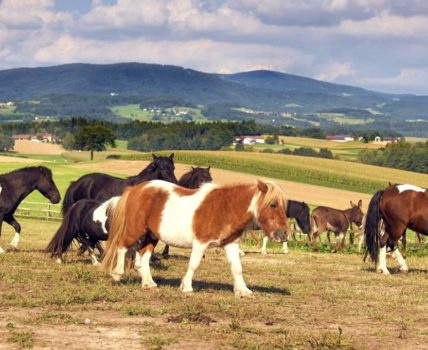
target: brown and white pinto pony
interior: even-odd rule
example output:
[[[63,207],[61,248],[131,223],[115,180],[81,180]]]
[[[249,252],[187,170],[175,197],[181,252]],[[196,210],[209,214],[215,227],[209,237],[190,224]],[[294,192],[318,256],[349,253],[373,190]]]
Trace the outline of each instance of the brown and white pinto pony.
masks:
[[[285,210],[287,203],[284,192],[276,183],[259,181],[255,184],[222,185],[204,184],[198,189],[188,189],[166,182],[155,180],[126,189],[116,207],[111,223],[105,256],[102,263],[104,268],[110,272],[115,281],[119,281],[124,272],[126,251],[140,239],[146,237],[145,244],[139,252],[141,257],[139,271],[142,278],[142,287],[157,287],[151,276],[149,261],[157,240],[161,240],[172,246],[192,249],[189,265],[180,287],[183,292],[192,292],[192,277],[200,263],[206,249],[212,247],[224,247],[234,278],[234,291],[236,296],[246,296],[252,294],[244,282],[239,254],[239,239],[246,228],[255,223],[274,241],[281,242],[287,239],[289,228]]]
[[[314,251],[318,251],[318,238],[325,230],[335,232],[337,242],[336,245],[336,249],[340,249],[344,248],[345,235],[351,223],[355,223],[359,228],[362,224],[363,217],[362,206],[362,202],[360,199],[356,206],[351,200],[351,208],[345,210],[341,210],[322,206],[315,208],[311,215],[311,219],[314,233],[313,232],[312,242]]]
[[[404,184],[402,185],[392,185],[382,191],[378,191],[372,198],[370,202],[367,214],[364,233],[366,241],[366,254],[365,259],[369,255],[372,261],[378,264],[377,271],[385,274],[389,274],[386,264],[386,254],[387,248],[391,249],[393,257],[399,262],[401,272],[407,272],[408,268],[406,262],[397,248],[398,240],[405,234],[407,227],[423,235],[428,235],[428,194],[427,190],[413,185]]]

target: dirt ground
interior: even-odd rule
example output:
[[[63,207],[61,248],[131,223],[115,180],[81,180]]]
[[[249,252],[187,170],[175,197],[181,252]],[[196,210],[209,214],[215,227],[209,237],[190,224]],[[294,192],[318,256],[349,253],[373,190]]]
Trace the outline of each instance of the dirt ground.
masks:
[[[345,209],[350,207],[350,200],[357,202],[362,199],[364,208],[366,208],[371,197],[370,195],[349,191],[329,188],[313,185],[273,179],[272,180],[280,184],[290,199],[302,201],[315,205],[323,205],[332,207]],[[104,162],[92,164],[88,163],[74,165],[80,168],[89,169],[93,169],[97,171],[112,171],[129,176],[137,174],[150,163],[147,161],[134,161],[113,160]],[[253,175],[212,168],[211,173],[212,177],[215,183],[221,184],[254,181],[260,177]],[[176,176],[179,177],[190,169],[190,165],[176,164]]]
[[[2,156],[0,156],[0,162],[11,163],[34,163],[34,159],[30,159],[14,157]]]
[[[64,150],[61,145],[54,144],[41,142],[35,142],[27,140],[17,140],[15,142],[14,151],[18,153],[29,154],[41,154],[54,155],[58,155],[63,154]]]

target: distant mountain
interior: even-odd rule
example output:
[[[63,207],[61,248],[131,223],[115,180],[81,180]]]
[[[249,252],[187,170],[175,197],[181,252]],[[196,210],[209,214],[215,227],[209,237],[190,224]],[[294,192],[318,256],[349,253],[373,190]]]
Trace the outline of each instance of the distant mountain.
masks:
[[[428,96],[400,95],[375,92],[356,87],[329,83],[313,79],[278,72],[262,70],[232,74],[210,74],[176,66],[138,63],[124,63],[101,65],[79,63],[48,67],[12,69],[0,71],[0,102],[8,100],[18,101],[41,100],[46,115],[69,115],[68,112],[56,113],[61,107],[58,101],[73,101],[74,107],[78,103],[80,95],[82,100],[90,96],[101,98],[104,110],[97,110],[97,100],[91,100],[91,108],[101,118],[111,106],[116,100],[106,100],[111,95],[132,98],[138,102],[127,102],[140,104],[140,99],[168,99],[203,108],[209,108],[209,118],[222,119],[222,113],[226,113],[232,118],[244,118],[246,112],[249,118],[258,113],[258,118],[278,122],[278,117],[272,117],[271,113],[276,113],[283,118],[282,113],[288,113],[295,117],[280,121],[291,125],[304,126],[319,125],[323,126],[340,125],[352,125],[362,118],[370,123],[379,122],[389,127],[396,127],[398,122],[419,123],[428,119]],[[26,113],[36,107],[28,104],[20,109]],[[335,114],[350,119],[345,121],[334,119]],[[72,115],[86,115],[80,110],[75,110]],[[126,100],[122,99],[119,104],[126,104]],[[45,98],[55,94],[55,98]],[[69,103],[67,111],[72,110]]]

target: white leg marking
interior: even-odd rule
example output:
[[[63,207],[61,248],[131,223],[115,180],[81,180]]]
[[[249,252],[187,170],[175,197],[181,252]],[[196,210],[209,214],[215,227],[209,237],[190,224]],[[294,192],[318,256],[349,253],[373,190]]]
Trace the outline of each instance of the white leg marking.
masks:
[[[345,237],[344,233],[340,233],[338,237],[337,239],[336,237],[336,244],[339,248],[343,247],[344,243],[344,239]]]
[[[10,243],[11,246],[17,249],[19,244],[20,238],[20,234],[17,232],[16,231],[14,237]]]
[[[5,253],[5,250],[4,249],[0,247],[0,254]]]
[[[408,272],[408,268],[407,264],[405,260],[401,254],[398,248],[394,250],[392,254],[393,256],[398,262],[400,266],[400,270],[404,272]]]
[[[267,246],[268,238],[269,237],[265,236],[264,235],[263,240],[261,252],[264,255],[268,254],[267,253],[267,248],[266,248]]]
[[[288,254],[289,250],[288,252],[288,242],[283,242],[283,246],[282,250],[284,254]]]
[[[202,244],[196,240],[193,242],[191,256],[189,261],[189,265],[186,273],[181,283],[180,289],[184,292],[193,292],[192,284],[192,280],[194,272],[199,266],[204,253],[208,246],[207,244]],[[238,256],[239,254],[239,244],[238,246]]]
[[[57,264],[62,264],[62,259],[58,257],[55,261]]]
[[[365,242],[365,237],[364,233],[362,233],[359,238],[358,248],[358,252],[361,253],[363,243]]]
[[[248,288],[243,278],[242,266],[239,255],[239,244],[235,242],[227,245],[224,248],[226,252],[228,260],[230,264],[233,277],[234,281],[234,292],[236,297],[242,297],[251,295],[252,291]]]
[[[124,273],[125,265],[125,257],[127,250],[127,248],[118,248],[117,251],[117,262],[116,266],[112,272],[111,274],[114,280],[116,281],[120,281],[121,277]]]
[[[383,248],[380,248],[379,255],[379,264],[377,268],[377,271],[388,275],[389,274],[390,274],[387,268],[386,263],[386,251],[387,249],[385,245]]]
[[[240,257],[245,256],[245,252],[240,248],[239,251],[239,255],[242,256]]]
[[[153,288],[157,287],[157,284],[153,281],[150,269],[150,260],[152,253],[148,250],[146,250],[146,251],[140,259],[140,266],[139,270],[142,280],[142,288]],[[137,253],[139,258],[141,256]]]
[[[141,257],[138,251],[136,251],[135,254],[135,259],[134,268],[138,271],[141,266]]]

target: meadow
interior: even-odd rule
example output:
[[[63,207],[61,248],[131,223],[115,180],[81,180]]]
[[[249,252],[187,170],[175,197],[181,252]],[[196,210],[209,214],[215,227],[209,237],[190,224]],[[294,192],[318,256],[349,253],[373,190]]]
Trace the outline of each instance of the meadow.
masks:
[[[187,266],[189,250],[171,248],[171,258],[153,263],[152,270],[158,289],[142,290],[137,271],[129,271],[121,284],[113,283],[109,275],[92,265],[88,256],[76,256],[76,247],[66,255],[66,264],[57,265],[43,250],[58,227],[58,222],[19,218],[22,228],[21,250],[0,255],[0,348],[56,348],[79,349],[120,348],[165,349],[365,349],[375,348],[423,349],[428,341],[426,299],[428,295],[428,261],[426,244],[420,247],[410,243],[408,258],[410,272],[406,276],[399,274],[397,263],[389,260],[392,276],[378,275],[370,263],[363,263],[354,246],[348,247],[344,252],[332,254],[333,247],[323,242],[319,253],[314,254],[303,236],[299,242],[290,242],[290,254],[280,254],[280,245],[268,244],[268,256],[261,255],[251,239],[243,241],[242,247],[248,254],[242,258],[245,279],[255,294],[253,298],[236,299],[232,291],[232,279],[225,255],[221,249],[209,250],[195,276],[195,292],[186,296],[177,289]],[[427,187],[428,176],[395,170],[374,167],[346,162],[278,155],[226,152],[174,152],[178,163],[202,165],[276,178],[294,179],[301,183],[325,184],[337,188],[354,188],[362,192],[377,184],[372,177],[384,187],[384,181],[411,182]],[[89,162],[87,152],[66,152],[61,155],[68,163],[59,162],[56,155],[47,156],[41,161],[34,155],[33,163],[0,163],[0,174],[27,165],[43,164],[50,167],[62,196],[69,183],[87,172],[100,171],[122,176],[135,172],[142,166],[139,162],[104,160],[106,156],[119,155],[125,158],[150,159],[152,155],[126,151],[120,143],[120,148],[96,153],[97,161]],[[4,224],[1,246],[5,248],[13,235],[11,226]],[[29,199],[47,202],[40,194],[34,192]],[[182,172],[188,167],[177,164],[177,172]],[[233,173],[237,178],[246,174]]]
[[[288,255],[279,253],[279,245],[270,245],[267,257],[258,253],[250,241],[242,246],[248,254],[242,258],[245,277],[249,286],[255,293],[253,298],[236,299],[232,291],[232,281],[225,255],[221,249],[209,250],[195,276],[195,292],[189,295],[180,293],[178,286],[187,266],[189,251],[172,248],[171,258],[152,264],[153,276],[160,287],[143,291],[136,271],[128,271],[122,283],[114,283],[106,273],[91,265],[88,257],[77,257],[74,250],[68,254],[66,264],[58,265],[42,251],[59,223],[22,219],[23,235],[22,246],[20,252],[9,252],[0,256],[0,347],[5,349],[36,348],[98,349],[105,348],[181,349],[370,349],[374,348],[423,349],[428,339],[426,299],[428,295],[428,258],[408,257],[410,272],[407,276],[399,275],[396,263],[389,261],[393,276],[385,276],[375,273],[371,264],[362,262],[360,255],[344,253],[314,253],[292,247]],[[8,241],[12,236],[12,231],[6,224],[2,241]]]

